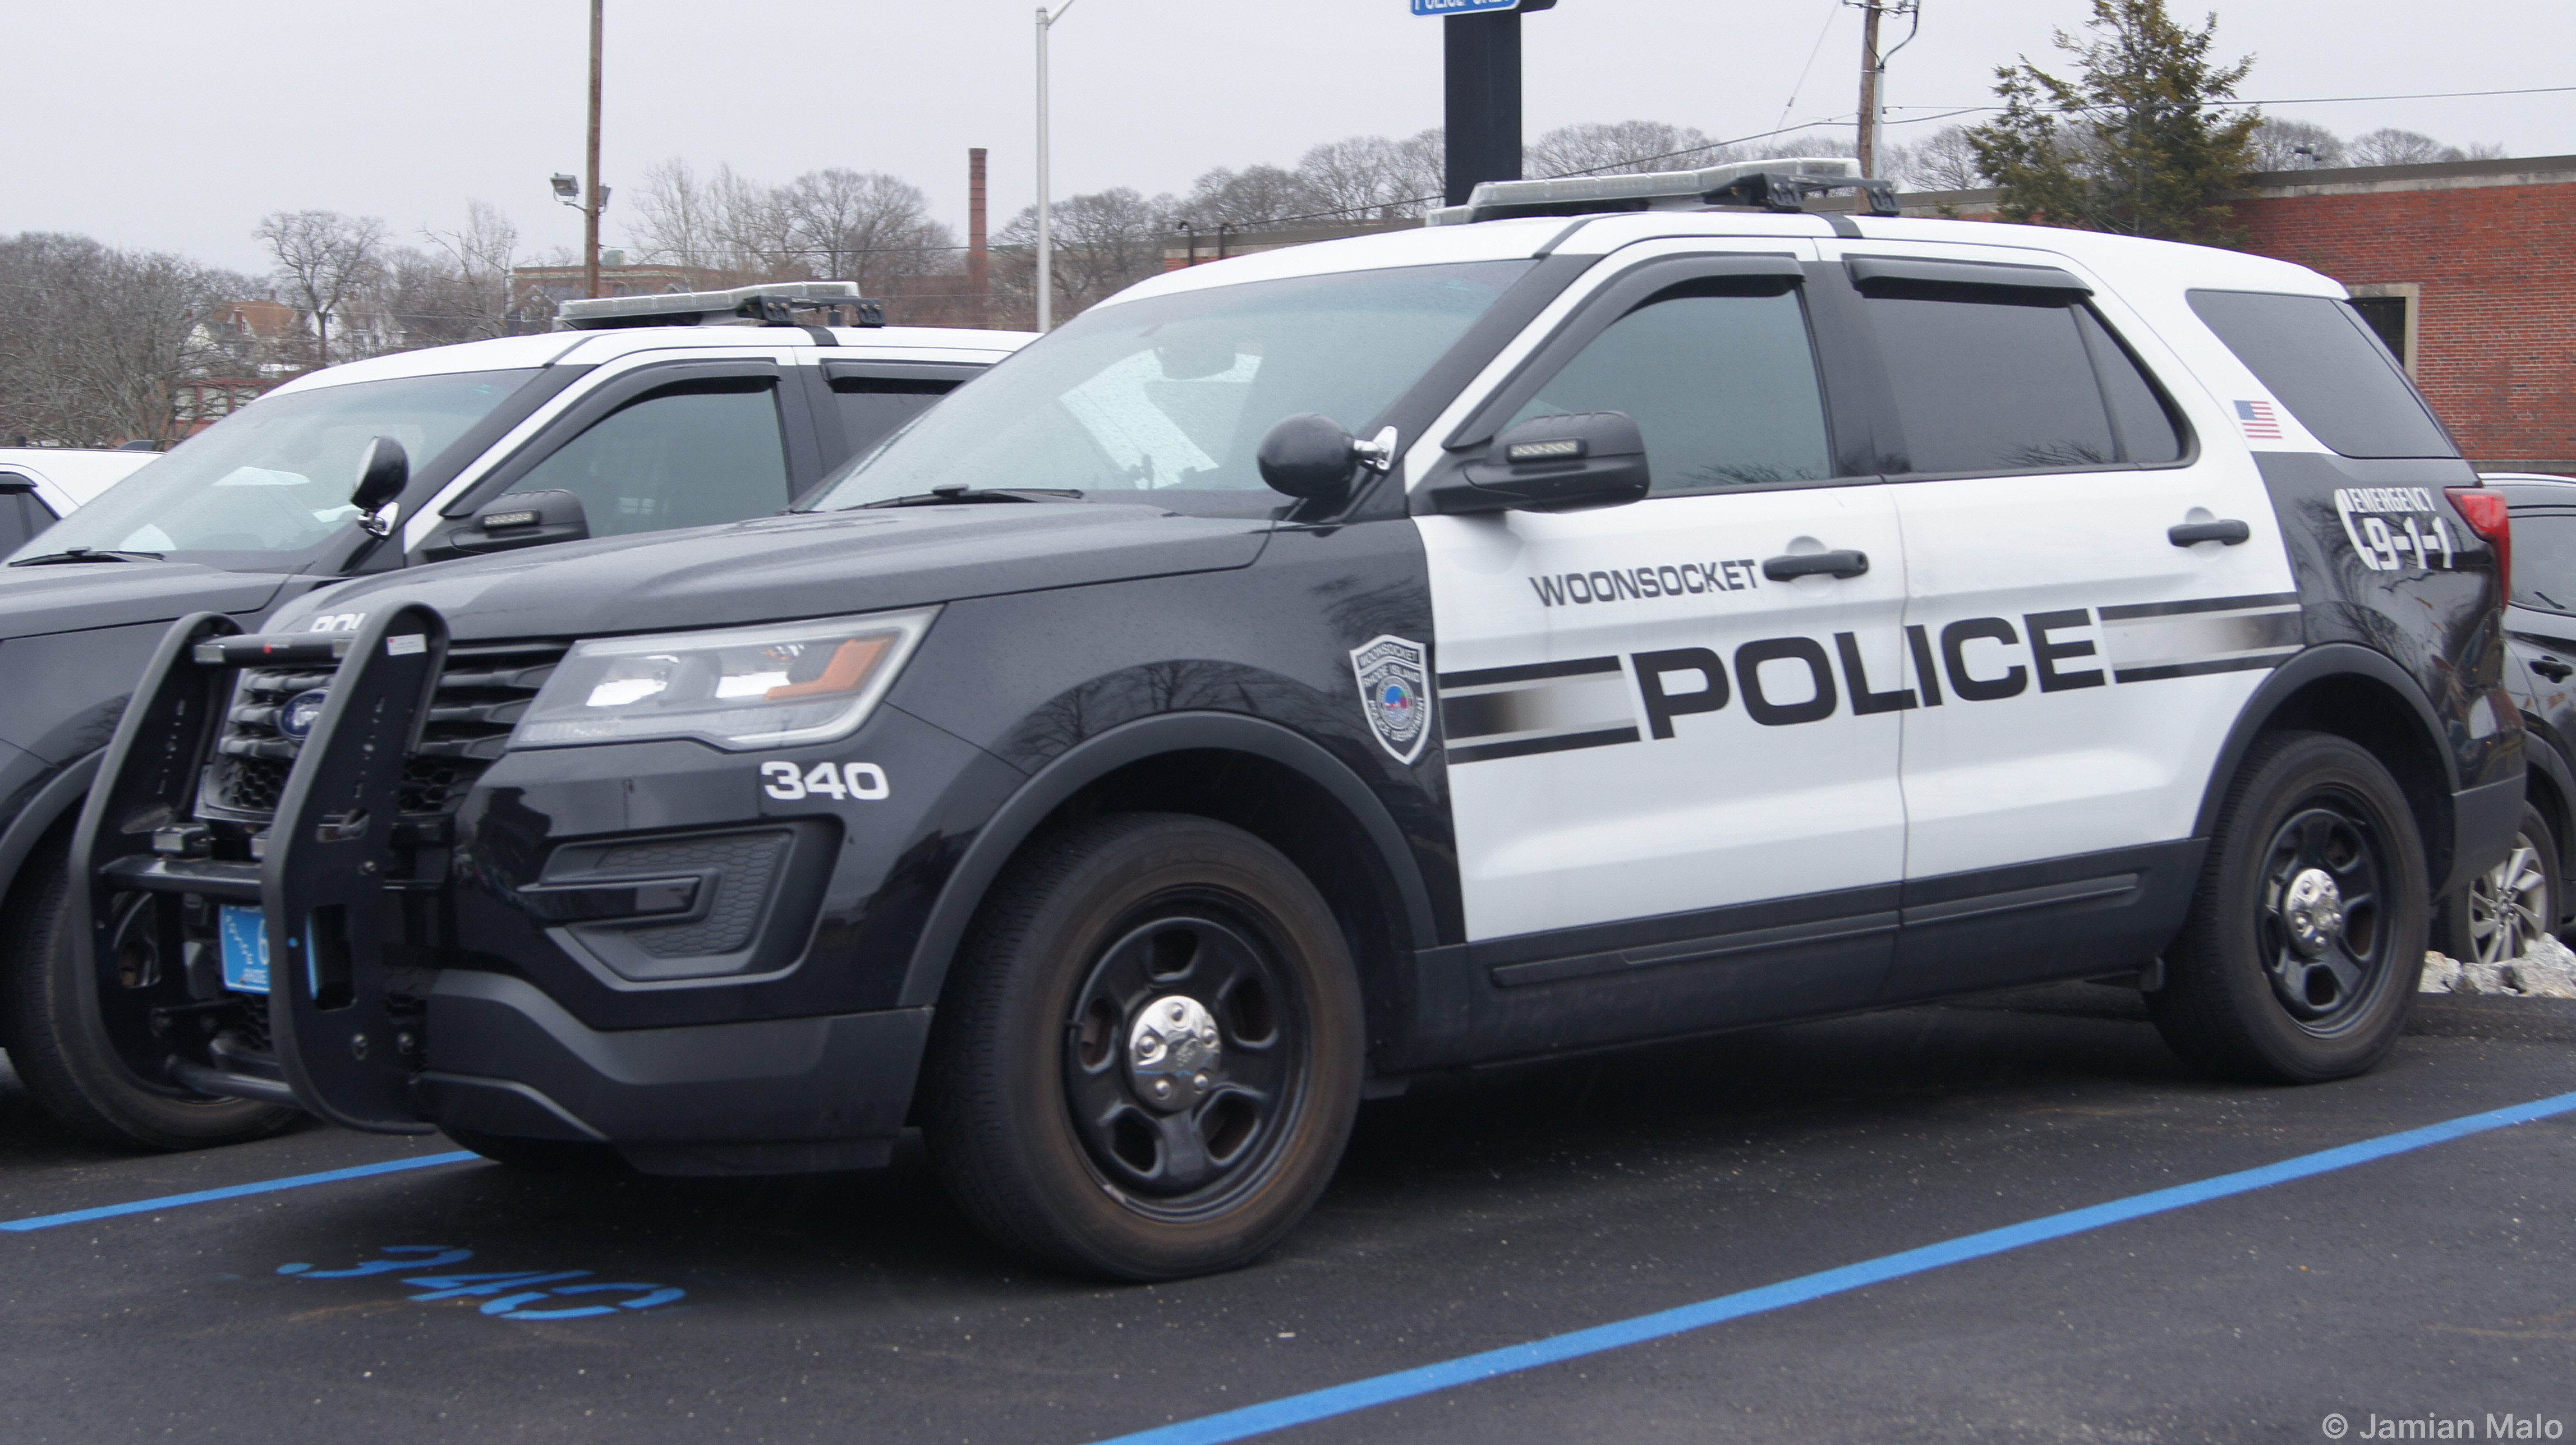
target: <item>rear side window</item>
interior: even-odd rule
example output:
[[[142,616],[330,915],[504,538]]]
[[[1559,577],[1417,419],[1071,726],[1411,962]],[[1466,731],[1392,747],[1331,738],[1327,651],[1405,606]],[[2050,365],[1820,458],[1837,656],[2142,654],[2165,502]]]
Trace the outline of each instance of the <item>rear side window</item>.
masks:
[[[958,383],[950,380],[899,379],[835,376],[829,382],[850,455],[861,455],[942,397]]]
[[[1925,473],[1986,473],[2168,463],[2182,455],[2182,438],[2154,387],[2127,352],[2089,310],[2058,293],[1946,288],[1871,293],[1863,306],[1882,352],[1911,471]]]
[[[2349,305],[2329,298],[2226,291],[2191,291],[2188,299],[2195,312],[2280,402],[2324,445],[2345,456],[2368,458],[2450,458],[2460,455],[2388,350]]]
[[[2513,517],[2513,602],[2522,606],[2576,617],[2576,514],[2516,513]]]

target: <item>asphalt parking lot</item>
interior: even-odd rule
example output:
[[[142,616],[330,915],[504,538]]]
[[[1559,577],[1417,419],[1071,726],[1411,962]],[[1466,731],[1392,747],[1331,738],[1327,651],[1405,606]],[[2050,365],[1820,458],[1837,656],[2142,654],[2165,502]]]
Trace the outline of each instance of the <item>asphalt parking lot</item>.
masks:
[[[1406,1097],[1369,1104],[1338,1182],[1308,1225],[1255,1269],[1176,1285],[1114,1289],[1032,1273],[991,1252],[945,1209],[916,1148],[881,1173],[757,1182],[530,1176],[485,1163],[450,1163],[28,1229],[58,1214],[448,1152],[449,1145],[305,1128],[250,1147],[178,1157],[115,1156],[54,1134],[0,1074],[0,1227],[0,1437],[12,1442],[432,1438],[1065,1442],[1250,1438],[1301,1441],[2319,1440],[2454,1418],[2559,1439],[2576,1409],[2576,1116],[2561,1099],[2526,1121],[2376,1145],[2198,1195],[2152,1193],[2576,1092],[2576,1003],[2427,997],[2400,1052],[2370,1077],[2308,1090],[2211,1085],[2181,1068],[2123,992],[2077,985],[1418,1084]],[[1792,1280],[1810,1283],[1721,1305],[1700,1328],[1619,1323]],[[2151,1203],[1961,1247],[1944,1243],[2145,1194]],[[1610,1349],[1509,1348],[1608,1325]],[[1811,1276],[1922,1249],[1875,1273]],[[1499,1361],[1401,1375],[1499,1349]]]

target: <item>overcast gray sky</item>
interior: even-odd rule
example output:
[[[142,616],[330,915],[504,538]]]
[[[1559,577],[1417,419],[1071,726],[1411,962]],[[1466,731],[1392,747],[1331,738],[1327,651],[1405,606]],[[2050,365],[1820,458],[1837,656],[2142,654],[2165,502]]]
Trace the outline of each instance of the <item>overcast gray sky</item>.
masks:
[[[7,8],[9,142],[0,149],[0,233],[59,229],[263,272],[252,228],[270,210],[316,208],[383,217],[402,240],[459,223],[469,197],[505,207],[529,252],[579,244],[579,215],[547,201],[546,176],[581,169],[587,7],[583,0],[440,0],[396,6],[365,0],[122,0],[76,5],[17,0]],[[613,189],[668,156],[776,182],[825,165],[890,172],[918,184],[962,232],[967,147],[990,147],[995,226],[1033,199],[1032,4],[1022,0],[608,0],[604,173]],[[1441,120],[1440,20],[1412,17],[1404,0],[1078,0],[1054,30],[1054,163],[1058,197],[1115,186],[1178,191],[1210,166],[1293,162],[1309,144],[1360,134],[1408,135]],[[1525,21],[1527,133],[1574,121],[1662,120],[1733,138],[1800,121],[1850,121],[1860,16],[1840,0],[1564,0]],[[2569,85],[2576,12],[2566,1],[2226,0],[2219,7],[2221,54],[2259,56],[2244,96],[2287,100]],[[2087,0],[1924,0],[1921,36],[1892,62],[1889,100],[1900,108],[1988,104],[1993,67],[2023,53],[2051,59],[2050,30],[2082,23]],[[2393,124],[2456,144],[2503,143],[2517,156],[2576,153],[2576,92],[2562,94],[2271,106],[2347,134]],[[612,198],[605,239],[619,243],[621,210]]]

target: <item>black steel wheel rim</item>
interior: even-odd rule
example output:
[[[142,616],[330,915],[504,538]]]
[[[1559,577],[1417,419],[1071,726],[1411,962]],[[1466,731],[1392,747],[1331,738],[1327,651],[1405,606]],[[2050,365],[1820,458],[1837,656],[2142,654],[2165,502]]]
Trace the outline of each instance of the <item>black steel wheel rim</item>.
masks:
[[[1305,1001],[1270,930],[1222,897],[1195,894],[1162,898],[1128,915],[1095,957],[1071,999],[1063,1027],[1062,1074],[1070,1120],[1088,1166],[1130,1209],[1177,1222],[1220,1215],[1271,1177],[1306,1102],[1310,1024]],[[1200,1019],[1215,1036],[1212,1067],[1189,1069],[1178,1044],[1142,1050],[1142,1039]],[[1159,1098],[1151,1090],[1158,1080],[1174,1091]]]
[[[2276,828],[2264,856],[2257,926],[2259,955],[2274,997],[2301,1028],[2318,1035],[2333,1035],[2353,1025],[2396,975],[2393,907],[2401,906],[2386,893],[2391,875],[2383,832],[2365,809],[2337,791],[2308,797]],[[2301,907],[2328,885],[2338,918],[2333,928],[2319,928],[2314,907]]]

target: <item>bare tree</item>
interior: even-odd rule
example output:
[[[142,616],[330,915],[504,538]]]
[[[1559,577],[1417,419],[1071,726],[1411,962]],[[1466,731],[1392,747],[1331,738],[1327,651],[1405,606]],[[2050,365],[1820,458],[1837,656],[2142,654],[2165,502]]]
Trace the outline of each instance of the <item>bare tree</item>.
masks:
[[[2332,130],[2312,122],[2266,115],[2256,129],[2253,136],[2254,166],[2257,172],[2336,167],[2348,164],[2345,143]]]
[[[1524,173],[1534,177],[1644,173],[1698,168],[1743,158],[1728,148],[1717,145],[1698,129],[1640,119],[1613,123],[1580,123],[1548,130],[1525,149]]]
[[[864,294],[883,295],[899,280],[943,269],[957,245],[953,232],[930,217],[928,198],[919,188],[889,175],[832,168],[802,175],[781,191],[780,202],[793,227],[807,267],[820,278],[856,281]]]
[[[453,319],[461,341],[509,334],[510,276],[516,265],[518,235],[515,225],[498,209],[478,199],[470,199],[464,224],[456,231],[425,230],[423,234],[443,256],[447,273],[446,296],[441,312]]]
[[[1882,144],[1882,171],[1906,189],[1918,191],[1951,191],[1979,189],[1991,183],[1977,167],[1975,150],[1963,126],[1946,126],[1913,145]]]
[[[212,319],[222,301],[249,293],[251,280],[167,253],[120,252],[81,236],[31,233],[0,242],[0,437],[108,446],[128,439],[172,437],[178,394],[187,382],[228,367]]]
[[[2467,159],[2467,153],[2422,134],[2402,129],[2383,127],[2352,138],[2346,148],[2347,164],[2355,166],[2376,166],[2456,161]]]
[[[711,188],[700,181],[686,162],[675,157],[646,168],[629,209],[632,243],[641,260],[712,269],[720,264],[722,243]]]
[[[1331,198],[1318,194],[1301,174],[1268,164],[1255,164],[1238,171],[1220,167],[1199,176],[1182,206],[1183,218],[1203,230],[1226,224],[1240,228],[1266,225],[1289,219],[1328,218],[1335,206]]]
[[[1057,316],[1069,316],[1163,269],[1165,248],[1179,220],[1173,196],[1148,198],[1128,187],[1104,192],[1077,196],[1054,204],[1051,221]],[[997,267],[997,286],[1007,294],[1034,294],[1035,209],[1029,206],[992,238],[1003,263]]]
[[[283,280],[315,327],[317,365],[329,365],[330,326],[344,302],[376,276],[385,234],[383,222],[373,217],[354,218],[328,211],[310,210],[298,212],[273,212],[252,233],[266,244]]]

